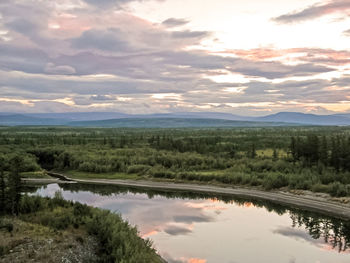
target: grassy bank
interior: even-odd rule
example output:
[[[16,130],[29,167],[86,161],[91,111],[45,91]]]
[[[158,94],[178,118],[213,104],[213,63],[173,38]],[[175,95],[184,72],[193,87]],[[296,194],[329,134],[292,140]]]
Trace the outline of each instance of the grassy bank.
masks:
[[[251,187],[256,187],[265,190],[283,189],[296,190],[309,190],[315,192],[320,192],[329,194],[334,197],[350,196],[350,186],[349,182],[350,174],[342,175],[337,175],[330,171],[320,174],[309,169],[303,169],[299,172],[281,172],[272,169],[268,162],[264,162],[265,166],[264,170],[260,171],[240,171],[236,168],[232,168],[224,170],[212,171],[193,171],[186,172],[182,171],[178,172],[169,170],[162,168],[151,169],[138,173],[134,173],[130,174],[126,173],[94,173],[75,171],[60,171],[75,179],[107,179],[111,180],[115,179],[126,180],[151,180],[169,182],[225,185]]]
[[[120,216],[109,212],[77,203],[66,201],[57,193],[53,199],[37,197],[23,196],[19,209],[19,216],[15,218],[8,216],[0,216],[0,231],[1,239],[0,244],[1,262],[54,262],[62,262],[68,257],[74,257],[82,262],[128,262],[133,263],[146,262],[162,262],[161,258],[155,252],[150,241],[141,239],[136,229],[123,220]]]

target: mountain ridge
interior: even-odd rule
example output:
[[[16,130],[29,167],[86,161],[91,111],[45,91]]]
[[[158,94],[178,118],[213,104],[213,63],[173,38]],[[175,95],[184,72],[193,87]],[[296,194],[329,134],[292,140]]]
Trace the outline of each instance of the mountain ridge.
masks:
[[[320,115],[296,112],[281,112],[260,117],[255,117],[236,115],[228,113],[212,112],[187,112],[165,113],[143,114],[129,114],[117,112],[82,112],[60,113],[16,113],[0,112],[0,125],[5,126],[34,125],[53,125],[76,126],[80,126],[84,123],[89,126],[93,125],[89,122],[94,122],[94,125],[98,125],[100,120],[103,125],[113,122],[120,124],[124,122],[117,120],[122,120],[130,126],[135,126],[130,123],[133,121],[141,124],[141,119],[146,120],[158,120],[152,122],[159,126],[162,119],[164,126],[169,125],[171,121],[181,123],[185,127],[190,127],[185,123],[194,120],[200,120],[205,121],[208,126],[210,123],[216,127],[221,123],[225,126],[229,123],[222,120],[240,122],[245,122],[249,127],[248,122],[255,127],[257,122],[262,125],[266,124],[275,123],[275,126],[280,125],[311,125],[346,126],[350,125],[350,113],[335,114],[327,115]],[[196,121],[197,125],[200,127],[203,125]],[[232,123],[233,127],[238,123]]]

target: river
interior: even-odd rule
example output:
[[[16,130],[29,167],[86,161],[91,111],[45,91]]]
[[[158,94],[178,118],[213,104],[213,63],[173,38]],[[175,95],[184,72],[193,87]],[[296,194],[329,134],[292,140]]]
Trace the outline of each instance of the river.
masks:
[[[350,263],[350,222],[286,207],[263,201],[243,199],[226,196],[203,194],[196,194],[188,192],[156,191],[143,190],[132,188],[112,186],[98,186],[75,184],[51,184],[31,189],[30,192],[43,196],[53,196],[56,191],[61,191],[64,198],[68,200],[78,201],[92,206],[110,210],[121,215],[133,225],[137,225],[141,237],[151,239],[159,254],[170,263],[254,263],[258,262],[279,263]]]

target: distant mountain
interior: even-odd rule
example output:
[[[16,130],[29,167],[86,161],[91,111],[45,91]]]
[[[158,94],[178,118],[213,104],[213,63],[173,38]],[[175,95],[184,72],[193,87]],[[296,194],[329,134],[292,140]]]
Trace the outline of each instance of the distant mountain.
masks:
[[[56,119],[44,118],[37,118],[19,114],[5,115],[0,114],[0,125],[7,126],[31,125],[62,125],[68,123],[65,121],[61,121]]]
[[[206,118],[215,119],[238,120],[249,120],[254,118],[252,117],[248,117],[230,114],[230,113],[203,112],[189,112],[167,113],[143,114],[129,114],[114,112],[73,112],[71,113],[45,113],[29,114],[25,114],[28,116],[40,118],[53,118],[69,120],[74,121],[80,121],[103,120],[111,119],[130,118],[185,118]]]
[[[119,127],[130,128],[174,128],[197,127],[262,127],[281,126],[294,125],[292,124],[273,122],[270,123],[266,122],[235,121],[230,120],[212,119],[196,118],[198,119],[190,118],[125,118],[123,119],[116,119],[96,121],[89,121],[73,122],[69,123],[70,126],[89,127],[111,127],[115,128]]]
[[[343,117],[350,118],[350,113],[346,113],[344,114],[335,114],[332,116],[339,116]]]
[[[194,121],[193,127],[207,127],[212,124],[215,127],[224,126],[222,127],[252,126],[271,126],[275,126],[296,124],[301,125],[339,125],[341,126],[350,125],[350,114],[318,115],[293,112],[282,112],[261,117],[251,117],[235,115],[227,113],[205,112],[187,112],[167,113],[145,114],[129,114],[114,112],[73,112],[71,113],[48,113],[22,114],[0,113],[0,125],[5,126],[30,125],[56,125],[79,126],[87,125],[87,126],[118,127],[190,127],[190,121]],[[235,121],[235,123],[230,123],[227,121]]]
[[[45,113],[27,114],[24,115],[28,116],[38,118],[61,119],[67,122],[72,121],[80,121],[101,120],[111,119],[124,118],[128,118],[133,115],[115,112],[68,112],[66,113]]]
[[[206,119],[213,119],[230,120],[245,121],[249,121],[254,119],[253,117],[249,117],[231,114],[229,113],[207,112],[179,112],[175,113],[161,113],[157,114],[141,115],[131,115],[130,118],[179,118]]]
[[[270,115],[262,117],[254,118],[255,121],[270,122],[280,122],[295,123],[307,125],[350,125],[350,117],[345,117],[348,115],[321,115],[309,114],[293,112],[282,112]]]

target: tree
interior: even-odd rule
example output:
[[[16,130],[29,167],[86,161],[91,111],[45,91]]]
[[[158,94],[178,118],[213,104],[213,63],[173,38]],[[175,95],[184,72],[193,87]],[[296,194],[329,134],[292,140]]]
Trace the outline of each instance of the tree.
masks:
[[[340,164],[339,159],[340,155],[339,150],[339,143],[340,141],[338,137],[334,138],[335,137],[332,137],[331,142],[331,164],[335,169],[338,172],[340,168]]]
[[[274,148],[273,151],[273,159],[275,162],[278,158],[278,152],[276,148]]]
[[[295,138],[293,137],[292,136],[291,141],[290,148],[292,157],[294,162],[296,161],[298,157],[297,154],[298,150],[297,152],[297,143]]]
[[[0,158],[0,214],[4,213],[6,209],[6,197],[5,192],[6,188],[4,174],[4,170],[5,162],[4,158]]]
[[[248,154],[250,158],[254,159],[255,158],[257,154],[256,153],[256,148],[255,143],[252,143],[251,148]]]
[[[322,139],[319,150],[319,156],[320,160],[324,165],[328,165],[328,147],[327,140],[325,136],[323,136]]]
[[[21,189],[22,187],[21,182],[21,178],[20,174],[23,163],[23,158],[17,155],[10,159],[10,172],[8,180],[9,192],[9,198],[10,202],[11,210],[13,214],[18,215],[19,209],[19,205],[21,197]]]

